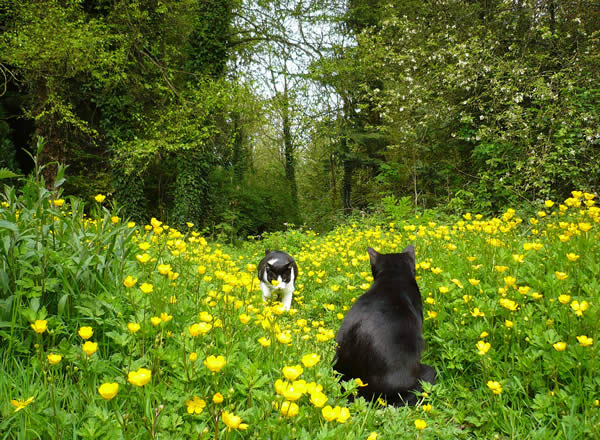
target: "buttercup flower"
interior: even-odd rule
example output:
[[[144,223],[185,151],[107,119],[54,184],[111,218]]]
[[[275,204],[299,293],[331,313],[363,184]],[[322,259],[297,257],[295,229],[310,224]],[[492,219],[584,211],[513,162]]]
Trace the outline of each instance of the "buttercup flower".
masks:
[[[143,293],[148,294],[152,292],[153,290],[153,285],[149,283],[144,282],[140,287],[140,289]]]
[[[282,403],[280,411],[282,415],[286,416],[287,417],[292,417],[296,416],[299,412],[299,408],[297,404],[295,402],[291,402],[286,400]]]
[[[226,365],[226,361],[224,357],[220,355],[221,356],[217,356],[211,355],[205,359],[204,364],[210,371],[214,372],[218,372]]]
[[[287,366],[283,367],[282,372],[283,374],[288,380],[293,381],[297,379],[303,372],[303,368],[299,365],[294,365],[296,366]]]
[[[160,317],[158,317],[154,316],[150,318],[152,326],[158,326],[162,321]]]
[[[23,409],[28,406],[28,405],[34,401],[34,397],[31,397],[26,400],[18,400],[14,399],[10,400],[11,406],[12,404],[15,408],[14,412],[17,412]]]
[[[249,426],[247,424],[243,423],[240,417],[226,411],[223,411],[222,415],[222,419],[225,424],[229,429],[229,430],[234,429],[246,430]]]
[[[477,342],[476,346],[478,350],[478,354],[481,355],[485,355],[489,350],[491,346],[491,344],[487,342],[481,340]]]
[[[99,345],[95,342],[87,341],[82,345],[83,352],[84,351],[88,357],[92,356],[97,350]]]
[[[64,199],[57,199],[53,200],[53,205],[56,207],[62,207],[64,205],[65,201]]]
[[[350,416],[349,408],[336,406],[333,408],[327,404],[321,411],[323,416],[327,421],[331,421],[335,420],[341,423],[345,423]]]
[[[83,340],[86,340],[92,337],[93,333],[93,331],[92,327],[88,326],[83,326],[85,327],[80,327],[78,334]]]
[[[582,316],[584,311],[588,310],[589,304],[585,301],[578,302],[576,300],[571,303],[571,307],[577,316]]]
[[[215,404],[219,404],[223,402],[224,398],[222,394],[218,392],[214,394],[212,399]]]
[[[555,275],[558,280],[563,280],[567,278],[568,278],[568,274],[567,274],[563,272],[555,271]]]
[[[40,334],[43,334],[47,329],[47,320],[36,320],[32,325],[31,323],[31,327],[36,333]]]
[[[195,337],[201,334],[205,334],[209,332],[212,328],[211,324],[204,322],[200,322],[202,323],[198,323],[191,325],[193,326],[188,327],[188,330],[191,336]]]
[[[206,405],[206,403],[202,398],[201,400],[198,396],[194,396],[192,400],[186,400],[187,410],[188,414],[197,414],[195,415],[201,414]]]
[[[106,196],[102,194],[97,194],[94,198],[96,202],[101,203],[105,201]]]
[[[414,422],[415,426],[417,430],[422,430],[426,428],[427,424],[425,420],[420,419],[416,419]]]
[[[491,381],[491,380],[487,382],[487,384],[488,388],[495,394],[499,394],[503,391],[500,383],[496,381]]]
[[[322,408],[324,404],[328,401],[328,397],[323,393],[320,391],[315,391],[312,393],[310,393],[310,400],[313,405],[318,408]]]
[[[62,359],[62,355],[58,354],[48,354],[47,357],[48,361],[50,365],[55,365],[59,363]]]
[[[128,288],[132,287],[137,283],[138,279],[136,278],[134,278],[130,275],[128,275],[123,282],[124,286]]]
[[[584,347],[587,347],[592,345],[593,343],[593,338],[590,338],[585,335],[581,335],[576,337],[580,345]]]
[[[106,400],[110,400],[115,397],[117,393],[119,388],[119,384],[117,383],[103,383],[98,389],[99,394]]]
[[[558,343],[554,343],[553,346],[556,351],[564,351],[566,348],[567,344],[564,342],[556,342]]]
[[[319,355],[315,353],[311,353],[311,354],[304,355],[301,360],[302,364],[306,367],[309,368],[317,364],[320,360],[320,355]]]
[[[263,347],[267,347],[271,345],[271,341],[270,339],[265,337],[262,337],[258,339],[258,341]]]
[[[136,323],[128,323],[128,330],[133,333],[135,333],[141,329],[140,324]]]
[[[141,387],[147,384],[151,379],[151,370],[149,370],[144,368],[140,368],[136,371],[132,371],[128,373],[128,381],[132,384],[136,386]]]

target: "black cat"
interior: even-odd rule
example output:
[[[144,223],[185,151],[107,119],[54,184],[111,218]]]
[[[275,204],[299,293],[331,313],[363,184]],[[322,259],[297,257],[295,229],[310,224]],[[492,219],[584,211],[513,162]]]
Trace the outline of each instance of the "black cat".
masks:
[[[368,386],[358,388],[358,395],[371,400],[380,396],[392,405],[415,404],[417,399],[413,391],[421,391],[420,380],[434,383],[436,374],[433,368],[420,362],[424,344],[422,334],[423,312],[421,295],[415,279],[415,251],[412,245],[399,254],[380,254],[371,248],[368,249],[374,281],[370,289],[358,299],[347,314],[335,338],[338,344],[333,368],[341,373],[343,381],[359,378]]]
[[[262,293],[263,300],[267,300],[275,290],[280,290],[282,303],[285,310],[289,310],[291,306],[293,293],[295,289],[295,280],[298,273],[298,269],[295,260],[287,253],[280,251],[272,251],[266,250],[266,255],[261,261],[258,266],[258,276]]]

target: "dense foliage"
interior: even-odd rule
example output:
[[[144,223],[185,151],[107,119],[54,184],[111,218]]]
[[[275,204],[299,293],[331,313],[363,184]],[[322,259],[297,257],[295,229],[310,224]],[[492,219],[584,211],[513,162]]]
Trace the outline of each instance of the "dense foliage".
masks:
[[[2,0],[0,12],[0,167],[19,172],[31,169],[26,153],[39,134],[47,140],[42,157],[45,162],[57,160],[69,165],[66,192],[86,198],[102,190],[121,207],[124,215],[142,222],[154,215],[180,228],[189,220],[215,234],[224,232],[231,237],[282,229],[287,222],[325,229],[335,224],[340,215],[380,208],[381,196],[410,197],[417,208],[441,206],[450,211],[471,208],[494,214],[506,204],[538,201],[548,197],[566,197],[573,186],[597,192],[600,179],[599,143],[600,10],[596,1],[567,2],[523,0],[441,1],[432,3],[409,0],[275,0],[49,1],[45,2]],[[57,167],[47,167],[45,181],[51,186]],[[270,187],[269,204],[255,197]]]
[[[466,212],[453,220],[432,211],[417,218],[392,203],[386,217],[369,217],[343,225],[324,235],[297,229],[267,235],[263,241],[249,241],[237,248],[207,240],[190,224],[180,231],[154,219],[144,226],[124,222],[109,209],[103,194],[85,203],[92,214],[86,217],[81,200],[58,198],[44,187],[41,166],[22,186],[22,191],[6,187],[0,206],[0,437],[7,439],[194,438],[401,439],[477,438],[592,439],[600,426],[600,382],[597,376],[600,253],[598,247],[600,211],[592,194],[576,191],[562,203],[546,200],[530,214],[507,208],[501,216],[492,218]],[[420,394],[416,407],[390,408],[382,401],[347,400],[360,384],[355,382],[341,384],[330,366],[335,348],[334,336],[347,310],[372,281],[366,249],[370,245],[382,252],[400,251],[408,243],[416,243],[417,277],[424,303],[425,362],[437,369],[437,382]],[[265,248],[285,249],[297,258],[299,272],[292,310],[285,312],[279,303],[263,304],[255,273]],[[56,179],[57,191],[63,182],[61,169]]]

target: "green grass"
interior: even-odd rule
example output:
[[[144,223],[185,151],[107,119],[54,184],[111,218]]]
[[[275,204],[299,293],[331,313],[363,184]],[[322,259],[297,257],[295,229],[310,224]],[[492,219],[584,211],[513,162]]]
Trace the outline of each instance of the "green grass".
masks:
[[[480,219],[467,213],[459,220],[426,218],[366,219],[322,235],[294,229],[235,247],[207,241],[192,229],[178,232],[156,221],[149,225],[126,225],[99,202],[90,202],[92,214],[87,218],[77,199],[55,207],[52,193],[39,190],[32,184],[26,195],[7,190],[0,213],[0,439],[99,438],[142,438],[373,439],[431,438],[522,439],[586,439],[598,437],[600,386],[597,370],[600,254],[598,247],[599,210],[582,194],[523,218],[509,209],[500,219]],[[410,243],[415,243],[418,265],[417,273],[425,308],[424,335],[427,345],[423,361],[437,369],[437,384],[426,388],[416,407],[392,408],[358,399],[350,403],[345,397],[357,387],[353,382],[342,387],[331,368],[336,334],[346,311],[372,281],[366,249],[369,245],[382,252],[398,252]],[[300,272],[292,312],[286,313],[276,304],[263,304],[254,271],[266,248],[286,250],[296,257]],[[288,417],[280,411],[286,398],[299,397],[287,389],[277,394],[275,384],[285,380],[282,367],[300,365],[303,356],[314,353],[321,359],[314,366],[304,367],[293,388],[301,391],[297,414]],[[348,409],[350,418],[337,417],[310,402],[316,387],[327,397],[327,405]],[[90,325],[98,350],[86,356],[78,330]],[[151,370],[151,381],[141,386],[132,385],[129,374],[141,368]],[[108,401],[97,391],[104,382],[120,385],[115,397]],[[211,355],[224,357],[226,364],[216,373],[203,363]],[[38,335],[30,325],[36,320],[46,320],[47,330]],[[17,412],[11,401],[34,397],[33,401]],[[195,414],[187,413],[194,396],[204,401]],[[49,365],[49,353],[63,355],[58,365]],[[206,333],[192,336],[198,328],[191,325],[204,322]],[[496,380],[502,390],[497,394],[486,384]],[[129,275],[137,282],[129,288],[123,283]],[[139,289],[143,283],[153,285],[150,294]],[[133,334],[127,324],[138,323],[141,329]],[[418,431],[415,420],[424,420],[427,427]],[[564,351],[555,349],[556,342],[566,342]],[[221,403],[212,401],[217,392],[224,396]]]

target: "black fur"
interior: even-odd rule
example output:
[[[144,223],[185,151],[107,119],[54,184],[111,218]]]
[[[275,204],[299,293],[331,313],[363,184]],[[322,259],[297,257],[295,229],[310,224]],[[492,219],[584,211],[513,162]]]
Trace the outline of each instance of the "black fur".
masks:
[[[280,276],[285,283],[289,282],[291,277],[291,271],[294,270],[294,276],[297,277],[298,269],[295,260],[287,253],[280,251],[273,251],[265,250],[265,257],[260,262],[258,266],[258,276],[259,280],[264,281],[264,275],[266,271],[267,281],[270,282]],[[272,260],[276,260],[275,264],[268,264]]]
[[[347,314],[337,334],[336,339],[338,345],[333,367],[342,375],[342,380],[360,379],[368,386],[359,388],[358,394],[369,400],[382,396],[391,405],[415,404],[417,399],[413,391],[421,391],[420,380],[435,383],[435,372],[432,367],[420,363],[421,355],[424,348],[424,341],[422,336],[423,312],[421,295],[415,279],[415,255],[414,248],[411,244],[401,254],[380,254],[368,247],[374,281],[370,289],[359,298]]]

